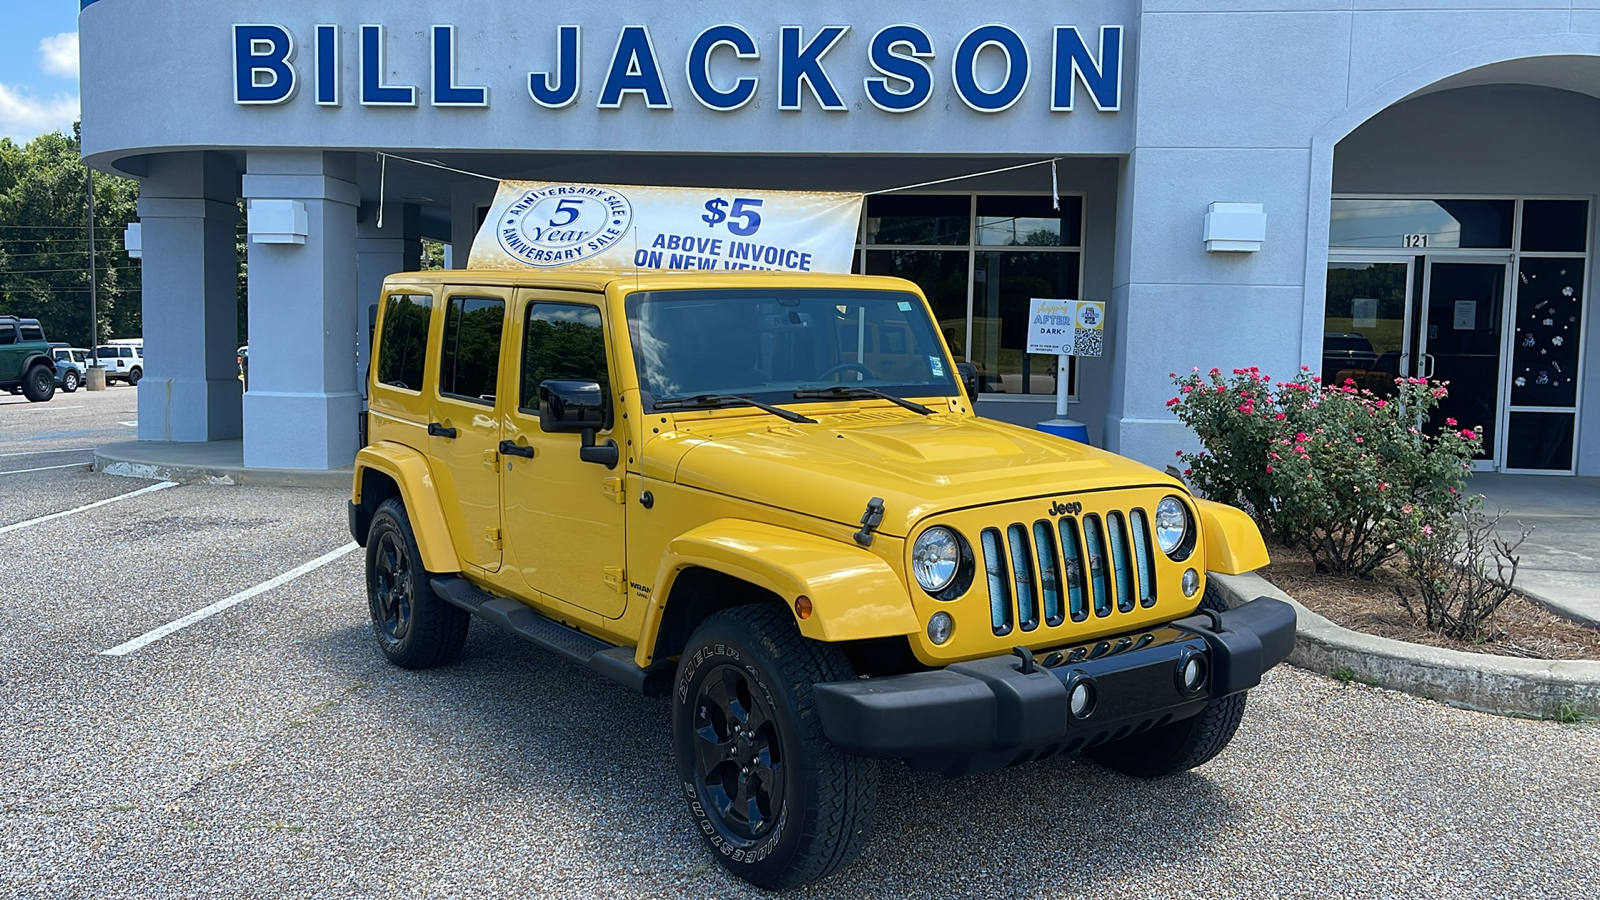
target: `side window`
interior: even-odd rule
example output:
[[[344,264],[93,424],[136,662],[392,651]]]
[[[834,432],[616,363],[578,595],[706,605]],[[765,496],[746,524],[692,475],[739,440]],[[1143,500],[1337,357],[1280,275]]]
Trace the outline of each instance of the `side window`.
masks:
[[[497,298],[452,296],[448,301],[440,362],[440,393],[452,397],[492,405],[495,399],[501,338],[504,324],[504,301]]]
[[[426,348],[426,341],[432,309],[433,299],[430,295],[390,294],[385,301],[384,323],[379,343],[379,354],[377,362],[378,381],[386,385],[412,391],[420,391],[422,386]]]
[[[609,389],[603,325],[599,309],[584,305],[533,301],[527,308],[520,387],[519,407],[525,412],[537,413],[539,405],[538,386],[542,381],[552,379],[594,380]]]
[[[24,341],[44,341],[45,337],[41,326],[35,325],[22,325],[20,329],[21,331],[21,339]]]
[[[6,325],[0,325],[0,345],[8,345],[16,343],[16,327],[7,323]]]

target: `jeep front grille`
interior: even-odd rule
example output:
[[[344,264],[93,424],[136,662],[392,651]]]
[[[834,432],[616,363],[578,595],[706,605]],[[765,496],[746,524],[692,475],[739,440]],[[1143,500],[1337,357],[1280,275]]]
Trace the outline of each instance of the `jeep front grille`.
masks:
[[[1155,567],[1146,512],[1139,509],[1058,518],[983,529],[980,542],[994,634],[1007,635],[1016,628],[1029,633],[1043,624],[1052,628],[1068,621],[1081,622],[1156,605]]]

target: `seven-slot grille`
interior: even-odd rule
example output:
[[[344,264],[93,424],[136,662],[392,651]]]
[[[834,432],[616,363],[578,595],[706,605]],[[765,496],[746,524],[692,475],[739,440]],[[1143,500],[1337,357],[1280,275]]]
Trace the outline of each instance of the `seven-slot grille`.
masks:
[[[980,542],[994,634],[1003,636],[1019,626],[1023,632],[1060,625],[1069,619],[1074,622],[1152,607],[1156,601],[1156,585],[1148,518],[1142,508],[1125,512],[1115,511],[1087,514],[982,529]]]

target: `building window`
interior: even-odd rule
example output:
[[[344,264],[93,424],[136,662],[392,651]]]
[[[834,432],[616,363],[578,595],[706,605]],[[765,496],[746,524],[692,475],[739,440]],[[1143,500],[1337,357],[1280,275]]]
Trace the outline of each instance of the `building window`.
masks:
[[[1030,299],[1080,299],[1083,203],[1082,195],[1062,195],[1057,210],[1050,196],[941,194],[872,196],[867,201],[856,270],[904,278],[921,286],[954,356],[978,365],[982,391],[1000,396],[1052,395],[1056,394],[1056,358],[1025,353]],[[1075,393],[1075,361],[1069,372],[1069,393]]]

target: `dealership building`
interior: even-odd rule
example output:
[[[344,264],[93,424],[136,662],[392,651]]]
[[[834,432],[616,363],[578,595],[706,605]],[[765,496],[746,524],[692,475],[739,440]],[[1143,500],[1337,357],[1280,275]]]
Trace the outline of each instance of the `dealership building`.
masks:
[[[1104,355],[1075,360],[1068,389],[1094,444],[1161,466],[1193,440],[1167,409],[1173,371],[1254,366],[1281,378],[1300,370],[1449,379],[1453,417],[1486,430],[1484,470],[1600,475],[1600,386],[1586,357],[1599,332],[1588,309],[1600,164],[1600,0],[1378,2],[1374,0],[1109,0],[991,5],[951,2],[504,3],[479,0],[418,4],[331,0],[82,0],[82,152],[96,170],[137,178],[147,374],[138,387],[140,441],[242,441],[246,466],[329,470],[349,465],[357,448],[367,332],[384,275],[418,267],[422,240],[445,242],[452,265],[463,265],[500,178],[561,182],[866,192],[854,267],[920,284],[955,352],[982,371],[981,414],[1024,424],[1053,417],[1056,359],[1025,353],[1030,298],[1107,300]],[[250,391],[242,392],[235,365],[237,232],[247,207]]]

